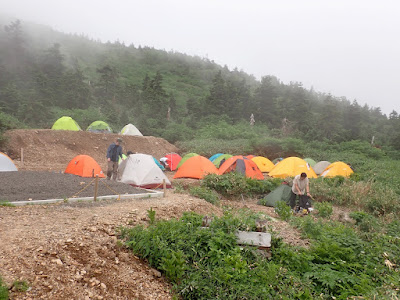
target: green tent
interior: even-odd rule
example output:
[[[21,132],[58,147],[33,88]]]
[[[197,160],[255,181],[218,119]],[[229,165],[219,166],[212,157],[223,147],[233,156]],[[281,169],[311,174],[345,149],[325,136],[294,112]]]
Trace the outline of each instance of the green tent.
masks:
[[[229,154],[224,154],[219,156],[213,161],[212,162],[218,169],[220,166],[223,159],[224,161],[233,156]]]
[[[95,121],[91,123],[86,130],[89,131],[93,132],[97,132],[112,133],[112,129],[111,128],[106,122],[102,121]]]
[[[289,185],[285,184],[281,184],[281,185],[267,195],[267,196],[260,200],[260,204],[267,206],[275,207],[276,206],[278,201],[283,201],[289,204],[289,202],[291,194],[291,188]]]
[[[189,153],[184,156],[182,158],[178,164],[176,169],[179,169],[185,161],[192,157],[197,156],[199,156],[199,154],[195,153]]]
[[[53,125],[51,129],[54,130],[62,130],[79,131],[81,130],[80,126],[78,124],[75,120],[68,116],[64,116],[60,118],[53,124]]]
[[[315,161],[311,158],[304,158],[304,162],[305,161],[312,167],[314,167],[316,163],[316,161]]]

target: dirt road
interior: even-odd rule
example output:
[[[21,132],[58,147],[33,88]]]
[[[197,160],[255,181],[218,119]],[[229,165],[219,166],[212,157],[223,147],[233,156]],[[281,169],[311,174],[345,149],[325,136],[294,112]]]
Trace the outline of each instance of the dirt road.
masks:
[[[22,280],[29,283],[30,289],[27,293],[11,291],[11,299],[171,299],[170,286],[157,270],[152,269],[119,244],[115,233],[120,225],[129,226],[148,223],[147,211],[151,206],[156,212],[156,218],[167,219],[180,217],[184,211],[194,211],[201,214],[222,214],[222,209],[202,200],[183,194],[175,194],[171,190],[165,198],[161,198],[112,201],[41,206],[11,207],[0,207],[0,265],[1,275],[9,286],[16,280]],[[280,231],[287,242],[304,246],[307,242],[299,239],[298,234],[284,222],[277,221],[271,226]],[[256,203],[224,202],[223,205],[229,204],[238,207],[246,207],[274,215],[272,209],[254,204]]]

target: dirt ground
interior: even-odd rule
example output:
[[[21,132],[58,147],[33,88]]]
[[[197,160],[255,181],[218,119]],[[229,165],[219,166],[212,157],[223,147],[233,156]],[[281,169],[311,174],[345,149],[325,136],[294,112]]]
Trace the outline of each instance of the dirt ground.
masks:
[[[178,152],[178,148],[163,139],[150,136],[124,136],[116,134],[95,133],[83,131],[76,132],[72,131],[63,131],[46,129],[28,130],[17,129],[8,131],[5,134],[8,140],[6,145],[1,147],[0,151],[4,152],[9,155],[20,170],[33,170],[64,171],[71,159],[80,154],[84,154],[92,156],[99,164],[104,172],[106,169],[106,152],[109,145],[119,137],[123,139],[122,147],[124,153],[129,151],[153,155],[157,160],[168,153],[174,152]],[[23,165],[21,162],[21,150],[23,147]]]
[[[156,212],[156,218],[161,219],[179,218],[185,211],[193,211],[202,214],[222,215],[222,206],[230,206],[236,208],[246,208],[272,216],[268,225],[288,244],[307,247],[309,241],[301,239],[300,234],[285,222],[278,220],[272,208],[257,205],[257,200],[235,201],[222,201],[221,206],[215,206],[201,199],[185,194],[179,194],[169,189],[165,198],[154,198],[123,200],[111,200],[70,204],[66,203],[38,206],[10,207],[0,206],[0,274],[9,286],[16,280],[26,281],[30,287],[27,292],[19,292],[11,288],[11,299],[172,299],[171,286],[157,270],[151,268],[118,243],[116,235],[120,226],[146,225],[148,221],[147,210],[152,207]],[[7,133],[10,142],[3,150],[12,157],[21,171],[14,173],[27,178],[12,188],[12,175],[0,178],[0,201],[8,190],[7,202],[11,200],[12,189],[20,194],[14,198],[23,199],[48,197],[42,194],[50,184],[66,194],[70,193],[61,182],[73,179],[68,185],[72,187],[71,193],[84,185],[85,179],[78,177],[61,174],[71,158],[79,154],[87,154],[93,157],[105,168],[105,150],[117,135],[96,134],[83,132],[63,132],[47,130],[15,130]],[[124,137],[124,151],[128,150],[151,154],[158,158],[169,152],[178,152],[177,148],[164,140],[152,137]],[[199,180],[177,180],[184,185],[199,185]],[[20,160],[21,148],[24,148],[24,166]],[[172,180],[173,172],[166,172],[167,176]]]
[[[19,171],[17,172],[0,172],[0,202],[5,201],[9,202],[14,201],[42,200],[45,199],[58,199],[71,198],[76,195],[78,197],[90,197],[94,196],[94,185],[93,178],[83,178],[75,175],[44,171]],[[135,188],[130,185],[110,180],[103,179],[99,179],[98,188],[98,196],[145,193],[144,189],[139,189]]]

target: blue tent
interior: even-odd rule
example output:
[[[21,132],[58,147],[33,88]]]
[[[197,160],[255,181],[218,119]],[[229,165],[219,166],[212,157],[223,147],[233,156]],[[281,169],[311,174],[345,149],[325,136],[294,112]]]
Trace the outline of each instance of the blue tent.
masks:
[[[215,154],[208,159],[212,162],[217,158],[222,155],[224,154],[222,153],[219,153]]]
[[[157,165],[160,169],[164,171],[165,169],[165,168],[154,156],[153,158],[154,160]]]

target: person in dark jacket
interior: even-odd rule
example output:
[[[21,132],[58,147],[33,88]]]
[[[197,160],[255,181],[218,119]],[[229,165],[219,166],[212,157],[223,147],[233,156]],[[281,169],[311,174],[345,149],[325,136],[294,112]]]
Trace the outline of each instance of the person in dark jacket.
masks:
[[[117,138],[115,142],[116,143],[112,143],[108,148],[107,153],[108,168],[107,171],[107,180],[113,179],[114,180],[118,179],[117,178],[118,168],[118,164],[119,158],[123,159],[122,154],[122,149],[121,145],[122,141],[120,138]]]

